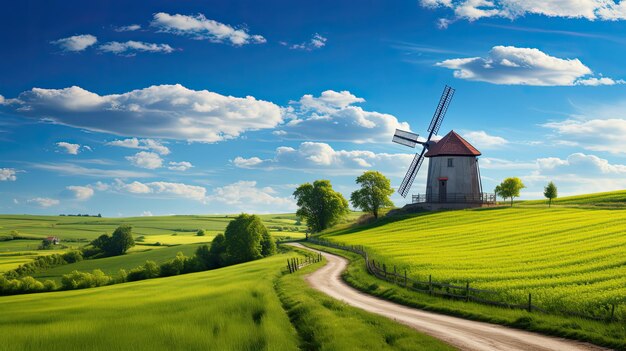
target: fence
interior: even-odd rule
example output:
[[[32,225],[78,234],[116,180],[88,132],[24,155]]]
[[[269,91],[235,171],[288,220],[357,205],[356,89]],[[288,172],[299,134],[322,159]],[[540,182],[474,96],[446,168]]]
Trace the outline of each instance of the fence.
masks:
[[[370,259],[368,254],[362,245],[345,245],[317,238],[308,238],[309,242],[320,245],[352,252],[356,253],[365,258],[366,267],[368,272],[378,278],[414,291],[428,294],[432,296],[440,296],[470,302],[470,301],[482,304],[506,308],[527,310],[529,312],[537,311],[548,314],[552,312],[556,312],[565,315],[579,317],[587,319],[610,322],[618,320],[615,313],[619,304],[611,304],[605,316],[593,316],[578,312],[565,310],[548,310],[533,304],[532,293],[528,293],[528,298],[526,303],[513,303],[495,300],[499,292],[491,290],[479,289],[471,287],[469,281],[463,286],[434,281],[430,274],[428,281],[422,281],[409,277],[406,269],[398,273],[396,266],[388,266],[382,262]]]
[[[461,193],[448,193],[443,195],[436,193],[430,193],[428,194],[422,194],[412,195],[412,203],[460,203],[487,204],[496,204],[496,195],[492,193],[465,194]]]
[[[296,258],[288,259],[287,263],[287,267],[289,271],[289,273],[293,273],[298,270],[304,267],[314,263],[320,262],[322,260],[322,256],[319,252],[317,255],[313,256],[308,256],[308,255],[303,259]]]

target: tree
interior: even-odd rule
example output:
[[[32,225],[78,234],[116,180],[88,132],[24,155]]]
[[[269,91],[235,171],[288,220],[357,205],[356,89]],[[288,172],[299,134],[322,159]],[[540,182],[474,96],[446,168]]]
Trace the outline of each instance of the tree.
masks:
[[[274,239],[269,232],[270,231],[264,230],[266,231],[262,233],[261,238],[261,253],[263,257],[267,257],[275,254],[276,252],[276,244],[274,240]]]
[[[205,236],[206,234],[205,230],[203,229],[199,229],[196,234],[196,236]]]
[[[522,189],[526,187],[519,178],[515,177],[511,177],[505,179],[502,183],[495,188],[495,193],[500,196],[505,200],[510,197],[511,201],[511,208],[513,205],[513,201],[515,197],[519,197],[521,188]]]
[[[361,185],[361,189],[354,191],[351,195],[351,202],[354,207],[373,214],[374,218],[378,218],[380,208],[392,207],[393,203],[388,197],[393,194],[394,191],[391,187],[389,179],[379,172],[375,171],[366,171],[356,179],[356,183]]]
[[[300,185],[293,194],[297,202],[298,209],[296,215],[306,220],[308,229],[312,232],[319,232],[334,225],[349,212],[348,203],[341,193],[334,191],[329,180],[316,180],[313,184],[307,183]]]
[[[226,258],[227,264],[233,264],[245,262],[258,259],[263,257],[262,252],[261,240],[263,233],[267,231],[260,218],[255,215],[241,214],[228,224],[225,233]]]
[[[553,199],[557,198],[558,194],[557,188],[555,184],[551,181],[544,189],[544,195],[548,200],[549,198],[549,207],[551,207],[551,203]]]
[[[124,254],[127,250],[135,245],[132,235],[132,227],[128,225],[123,225],[116,228],[111,237],[106,234],[103,234],[91,242],[91,245],[99,249],[108,256],[115,256]]]

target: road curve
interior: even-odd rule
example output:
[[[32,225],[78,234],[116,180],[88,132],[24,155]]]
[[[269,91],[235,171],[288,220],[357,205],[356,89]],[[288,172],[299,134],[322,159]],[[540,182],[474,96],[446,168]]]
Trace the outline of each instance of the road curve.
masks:
[[[432,336],[462,350],[483,351],[489,350],[524,351],[540,351],[555,350],[570,351],[609,350],[604,348],[589,344],[561,338],[547,336],[493,324],[468,320],[419,310],[384,300],[361,292],[347,285],[341,278],[341,274],[347,266],[348,261],[339,256],[305,247],[297,242],[290,245],[321,253],[329,263],[305,277],[311,287],[350,305],[394,320],[421,332]]]

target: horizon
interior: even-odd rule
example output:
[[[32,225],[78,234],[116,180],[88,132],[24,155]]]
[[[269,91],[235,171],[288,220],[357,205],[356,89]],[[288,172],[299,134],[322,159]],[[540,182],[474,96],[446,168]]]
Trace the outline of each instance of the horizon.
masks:
[[[85,3],[72,0],[61,4],[29,1],[9,4],[0,16],[0,42],[6,50],[0,58],[0,190],[0,214],[100,213],[107,218],[189,214],[294,213],[296,208],[292,194],[298,184],[326,178],[347,198],[358,187],[353,180],[365,170],[377,170],[389,177],[394,188],[399,186],[415,151],[391,142],[396,127],[424,135],[445,84],[457,89],[440,131],[441,137],[453,129],[478,149],[484,192],[490,192],[506,177],[519,176],[526,185],[520,200],[541,199],[544,185],[554,180],[561,197],[626,189],[625,90],[626,68],[618,62],[626,53],[619,34],[626,31],[626,14],[617,3],[582,9],[561,4],[550,7],[508,7],[499,2],[464,7],[453,1],[428,0],[393,3],[377,0],[363,6],[326,0],[308,4],[277,1],[260,3],[249,0],[218,2]],[[423,164],[410,193],[424,193],[427,163]],[[395,194],[391,197],[397,207],[411,201]]]

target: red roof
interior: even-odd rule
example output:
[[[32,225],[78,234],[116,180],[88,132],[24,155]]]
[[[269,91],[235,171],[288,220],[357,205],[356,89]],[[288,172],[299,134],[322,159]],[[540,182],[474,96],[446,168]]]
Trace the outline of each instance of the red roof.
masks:
[[[455,132],[452,131],[435,143],[428,150],[425,155],[425,157],[448,156],[480,156],[481,154],[477,149]]]

